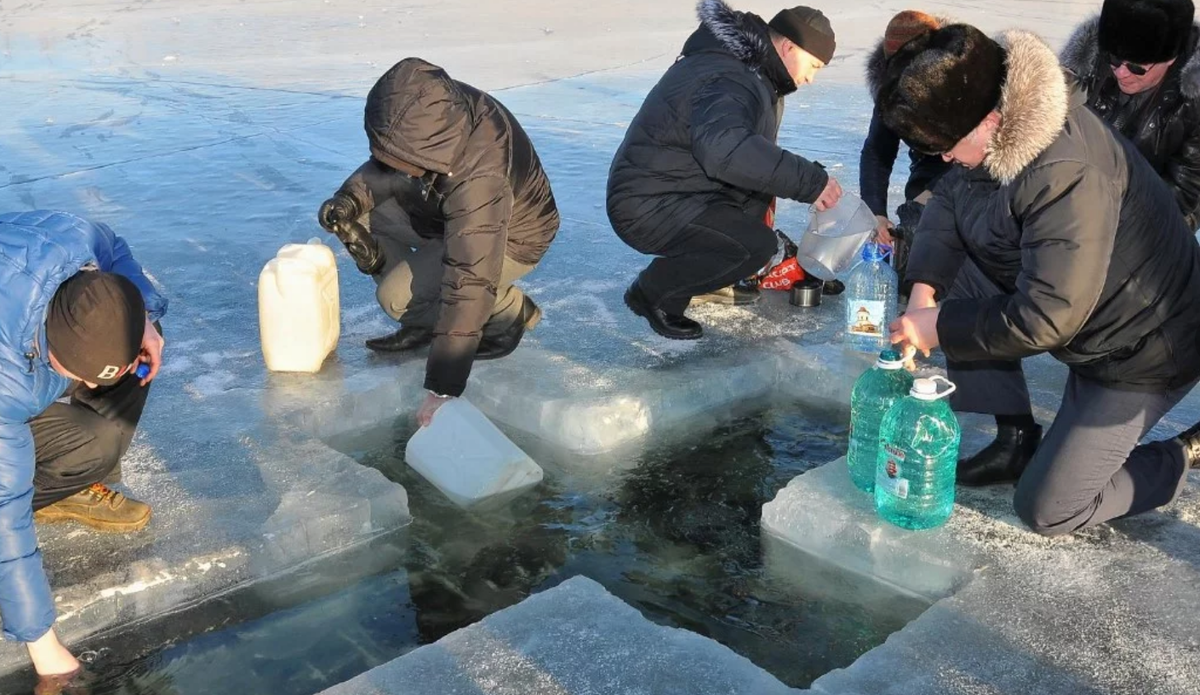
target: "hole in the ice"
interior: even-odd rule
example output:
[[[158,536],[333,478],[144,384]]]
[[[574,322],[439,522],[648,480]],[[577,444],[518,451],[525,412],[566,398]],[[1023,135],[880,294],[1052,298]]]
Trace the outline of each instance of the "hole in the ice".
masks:
[[[843,454],[846,428],[793,406],[773,406],[737,418],[711,431],[649,449],[631,460],[614,457],[583,458],[550,451],[536,441],[513,435],[547,469],[546,483],[500,511],[472,515],[459,510],[403,463],[403,449],[411,430],[408,424],[339,438],[328,443],[406,486],[414,521],[399,541],[309,569],[298,577],[236,593],[167,619],[93,641],[100,681],[92,695],[234,692],[308,695],[348,679],[579,574],[590,577],[656,623],[688,629],[722,643],[793,687],[805,687],[832,669],[845,667],[929,607],[929,601],[766,540],[760,529],[761,507],[795,476]],[[381,562],[379,571],[346,587],[347,563]]]

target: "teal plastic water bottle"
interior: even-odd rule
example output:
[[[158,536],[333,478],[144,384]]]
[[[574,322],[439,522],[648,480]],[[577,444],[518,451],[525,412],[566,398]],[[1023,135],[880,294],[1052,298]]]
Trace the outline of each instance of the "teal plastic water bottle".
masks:
[[[952,514],[954,504],[956,469],[961,433],[957,419],[945,399],[956,387],[943,377],[915,379],[909,395],[895,402],[884,418],[881,427],[881,444],[876,471],[875,500],[877,512],[884,520],[901,527],[914,530],[934,528],[945,523]],[[938,392],[938,379],[950,387]]]
[[[894,350],[884,350],[873,367],[862,374],[855,383],[851,397],[851,421],[847,463],[852,480],[859,489],[869,493],[874,490],[880,443],[880,427],[884,417],[895,402],[910,392],[914,379],[904,367],[901,354]]]

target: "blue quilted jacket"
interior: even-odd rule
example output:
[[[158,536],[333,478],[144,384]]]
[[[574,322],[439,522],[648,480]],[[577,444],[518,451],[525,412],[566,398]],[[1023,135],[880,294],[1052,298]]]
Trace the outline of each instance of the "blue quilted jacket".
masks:
[[[48,361],[44,325],[48,304],[62,282],[86,267],[119,274],[132,280],[142,292],[150,317],[156,320],[165,313],[166,303],[131,255],[127,244],[109,228],[62,212],[35,212],[0,214],[0,363],[0,618],[5,638],[23,642],[35,641],[49,630],[55,618],[54,605],[38,548],[31,512],[35,460],[33,439],[28,422],[61,396],[71,383],[53,370]]]

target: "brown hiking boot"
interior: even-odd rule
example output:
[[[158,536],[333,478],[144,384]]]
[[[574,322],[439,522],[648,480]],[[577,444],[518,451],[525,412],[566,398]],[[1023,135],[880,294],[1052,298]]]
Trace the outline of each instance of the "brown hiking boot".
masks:
[[[148,524],[151,516],[150,505],[132,499],[98,482],[72,496],[34,512],[34,519],[39,522],[48,523],[76,521],[102,532],[123,533],[141,530]]]

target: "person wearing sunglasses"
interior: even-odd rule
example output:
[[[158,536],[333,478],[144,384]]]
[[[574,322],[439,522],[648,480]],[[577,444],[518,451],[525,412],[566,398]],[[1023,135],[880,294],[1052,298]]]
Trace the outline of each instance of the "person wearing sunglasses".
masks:
[[[494,97],[468,84],[452,79],[442,68],[417,58],[405,58],[386,72],[369,92],[365,107],[365,127],[371,155],[318,210],[318,222],[342,241],[361,272],[375,279],[377,301],[390,318],[401,324],[396,332],[366,341],[367,347],[378,352],[404,352],[431,344],[424,385],[428,393],[416,416],[423,427],[443,403],[464,393],[474,361],[506,357],[516,349],[527,329],[537,326],[542,310],[513,283],[536,268],[558,232],[560,219],[550,184],[531,141],[513,114]]]
[[[32,523],[73,521],[103,532],[123,533],[142,529],[150,520],[151,508],[104,485],[119,475],[119,462],[130,444],[145,405],[150,385],[160,369],[164,342],[156,324],[168,305],[131,254],[128,245],[108,227],[62,212],[38,211],[0,215],[0,284],[5,290],[0,309],[0,606],[5,638],[27,644],[35,670],[42,676],[69,674],[79,665],[54,634],[55,607]]]
[[[1200,467],[1200,432],[1142,445],[1143,436],[1200,381],[1200,247],[1176,210],[1172,192],[1128,140],[1118,135],[1086,106],[1086,95],[1042,39],[1025,31],[1009,31],[991,39],[972,26],[946,26],[908,41],[889,61],[877,100],[884,122],[913,147],[958,165],[943,177],[921,219],[909,262],[912,295],[904,315],[892,323],[892,340],[926,351],[940,346],[957,391],[950,399],[955,410],[993,415],[997,425],[996,439],[981,451],[958,461],[957,483],[975,485],[1017,482],[1013,505],[1020,519],[1039,534],[1060,535],[1166,505],[1182,493],[1190,467]],[[1061,404],[1044,437],[1034,418],[1021,360],[1046,352],[1069,368]]]
[[[1062,50],[1062,64],[1080,78],[1088,92],[1088,104],[1099,116],[1132,141],[1171,188],[1191,230],[1200,226],[1200,25],[1195,24],[1193,0],[1105,0],[1099,16],[1086,21],[1077,28]]]

